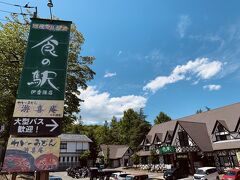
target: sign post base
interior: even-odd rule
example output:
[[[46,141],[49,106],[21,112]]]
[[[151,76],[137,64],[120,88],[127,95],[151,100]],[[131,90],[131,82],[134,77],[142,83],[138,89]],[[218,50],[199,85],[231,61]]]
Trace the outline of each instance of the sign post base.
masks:
[[[36,175],[36,180],[49,180],[49,172],[47,171],[40,171],[42,172],[37,172]]]

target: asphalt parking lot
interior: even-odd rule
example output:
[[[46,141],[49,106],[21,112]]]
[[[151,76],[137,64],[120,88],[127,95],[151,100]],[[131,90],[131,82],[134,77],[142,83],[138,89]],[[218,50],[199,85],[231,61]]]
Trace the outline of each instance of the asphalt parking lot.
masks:
[[[148,174],[149,178],[163,179],[163,173],[150,172],[142,170],[130,169],[117,169],[127,173],[132,174],[137,174],[144,173]],[[66,171],[61,171],[63,172],[51,172],[50,175],[54,176],[58,176],[60,177],[64,180],[76,180],[76,178],[71,178],[73,177],[68,176]],[[28,176],[19,176],[18,175],[17,180],[32,180],[35,178]],[[192,176],[190,176],[190,177],[182,179],[183,180],[192,180]],[[6,180],[6,178],[2,177],[0,177],[0,180]],[[91,178],[80,178],[83,180],[88,180]],[[7,175],[8,179],[11,179],[11,176]]]
[[[130,173],[146,173],[148,174],[150,178],[154,178],[163,179],[163,173],[156,173],[143,171],[137,170],[133,170],[126,169],[122,170],[123,172]],[[49,174],[52,175],[62,177],[63,180],[76,180],[76,179],[71,177],[67,175],[67,172],[53,172]],[[181,179],[184,180],[192,180],[192,176],[187,178]],[[88,180],[90,178],[82,178],[80,179],[84,179]]]

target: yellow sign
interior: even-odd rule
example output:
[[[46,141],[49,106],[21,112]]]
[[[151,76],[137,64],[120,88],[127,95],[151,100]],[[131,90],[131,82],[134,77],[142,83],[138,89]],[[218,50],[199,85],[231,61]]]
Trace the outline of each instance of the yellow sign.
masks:
[[[59,162],[60,142],[60,138],[44,138],[40,137],[32,138],[25,138],[27,137],[22,138],[18,137],[20,138],[9,138],[3,166],[3,170],[9,172],[28,172],[48,170],[56,170],[58,167]]]
[[[64,101],[62,100],[29,100],[17,99],[16,102],[14,110],[13,117],[54,117],[59,118],[63,117],[64,103]]]

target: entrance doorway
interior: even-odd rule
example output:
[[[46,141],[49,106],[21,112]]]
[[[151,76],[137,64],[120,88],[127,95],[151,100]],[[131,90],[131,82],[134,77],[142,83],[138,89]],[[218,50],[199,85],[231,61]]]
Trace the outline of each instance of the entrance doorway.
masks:
[[[184,173],[188,174],[190,173],[189,170],[190,164],[188,156],[188,154],[176,154],[176,167],[178,167],[182,169]]]

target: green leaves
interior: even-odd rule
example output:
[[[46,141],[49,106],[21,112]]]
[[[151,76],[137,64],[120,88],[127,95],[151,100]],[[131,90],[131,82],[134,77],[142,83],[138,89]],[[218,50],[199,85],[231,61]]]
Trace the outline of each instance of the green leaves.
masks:
[[[159,124],[165,122],[172,120],[171,119],[168,115],[162,112],[161,111],[154,121],[154,124]]]

